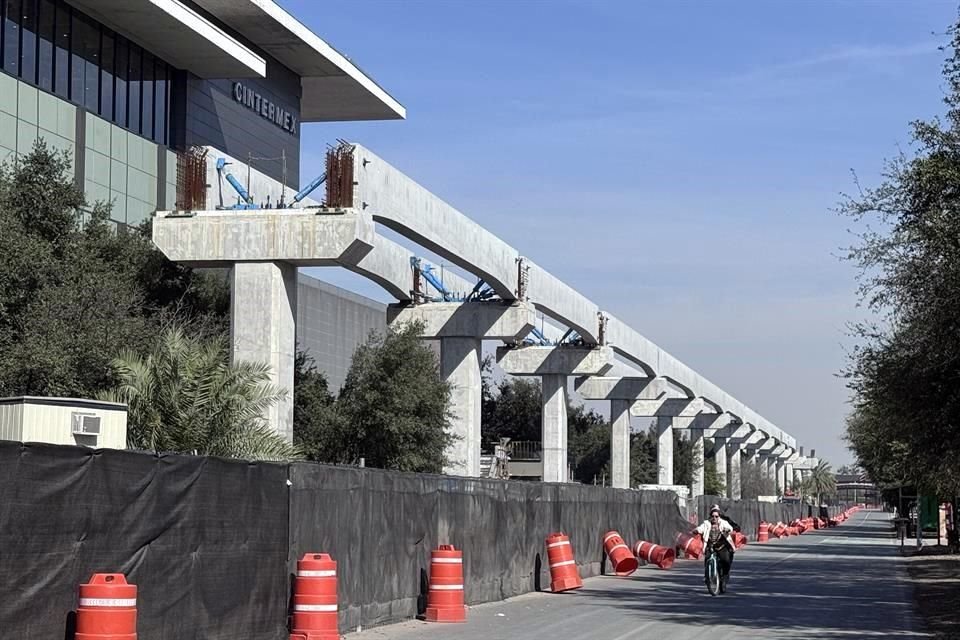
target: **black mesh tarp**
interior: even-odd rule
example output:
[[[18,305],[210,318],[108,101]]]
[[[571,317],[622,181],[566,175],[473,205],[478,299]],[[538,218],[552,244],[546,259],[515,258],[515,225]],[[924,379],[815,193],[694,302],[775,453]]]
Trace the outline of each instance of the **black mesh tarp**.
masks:
[[[597,575],[603,568],[602,535],[616,529],[630,545],[640,538],[670,545],[677,531],[689,526],[678,510],[676,496],[669,492],[637,492],[571,484],[529,483],[410,474],[296,463],[291,469],[291,559],[316,550],[331,553],[339,564],[342,631],[411,618],[424,610],[431,549],[440,544],[452,544],[463,551],[466,601],[470,604],[498,600],[548,586],[550,581],[543,540],[551,533],[561,531],[569,535],[582,576]]]
[[[602,536],[616,529],[630,546],[639,539],[671,546],[677,532],[690,528],[672,492],[617,490],[583,485],[530,483],[411,474],[304,463],[284,465],[34,444],[0,443],[0,638],[68,638],[78,586],[96,572],[123,572],[139,589],[139,632],[143,638],[278,640],[286,638],[291,582],[297,558],[308,552],[327,552],[338,562],[342,632],[412,617],[424,609],[431,548],[450,543],[463,550],[466,598],[469,604],[501,599],[550,585],[544,540],[553,531],[569,534],[582,576],[596,575],[604,570]]]
[[[287,469],[281,465],[251,464],[188,456],[157,456],[128,452],[0,442],[0,639],[69,637],[79,585],[96,572],[123,572],[139,589],[139,629],[143,637],[189,639],[278,639],[284,637],[287,606]]]

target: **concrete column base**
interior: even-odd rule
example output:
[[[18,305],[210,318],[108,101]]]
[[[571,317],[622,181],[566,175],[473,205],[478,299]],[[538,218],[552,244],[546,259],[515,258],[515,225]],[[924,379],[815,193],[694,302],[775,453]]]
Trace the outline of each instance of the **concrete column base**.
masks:
[[[612,425],[611,442],[611,465],[612,487],[617,488],[630,488],[630,410],[631,401],[615,399],[611,401],[611,421]]]
[[[693,452],[693,468],[691,488],[691,497],[694,498],[704,495],[704,484],[705,480],[704,467],[704,429],[694,428],[691,431],[691,436]]]
[[[673,444],[673,418],[660,416],[656,418],[657,433],[658,433],[657,451],[658,473],[658,484],[663,485],[674,485],[673,461],[674,457]]]
[[[728,474],[726,438],[720,437],[714,437],[714,458],[717,475],[724,488],[721,497],[728,497],[730,487]]]
[[[297,267],[286,263],[266,262],[244,262],[231,265],[231,358],[233,362],[246,361],[264,362],[271,367],[271,382],[287,392],[286,397],[268,410],[267,420],[271,427],[289,442],[293,442],[293,404],[296,333],[295,325],[296,313]]]
[[[741,473],[741,463],[742,457],[740,445],[733,444],[728,446],[728,475],[729,481],[728,492],[730,499],[737,500],[742,499],[741,482],[742,478]]]
[[[568,451],[567,440],[568,423],[567,418],[567,375],[542,375],[542,455],[543,473],[542,478],[544,482],[567,482],[567,455]]]
[[[447,451],[448,459],[443,472],[450,475],[471,476],[480,476],[481,430],[481,405],[482,383],[480,369],[481,340],[473,338],[445,338],[440,341],[440,377],[451,385],[450,408],[452,415],[450,430],[457,438]]]

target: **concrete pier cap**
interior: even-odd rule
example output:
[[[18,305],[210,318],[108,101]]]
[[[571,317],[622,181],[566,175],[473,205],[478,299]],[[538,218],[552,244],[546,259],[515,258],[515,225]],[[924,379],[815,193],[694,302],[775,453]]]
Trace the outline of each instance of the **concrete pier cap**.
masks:
[[[499,347],[496,352],[496,360],[507,374],[519,376],[540,376],[549,375],[580,376],[601,375],[612,366],[613,352],[611,348],[603,346],[586,347],[561,345],[562,346],[513,346]]]
[[[245,262],[281,262],[300,267],[356,264],[373,249],[375,232],[373,219],[368,215],[355,209],[281,210],[264,210],[239,211],[157,212],[153,220],[152,234],[153,242],[170,260],[192,266],[220,266],[224,263]]]
[[[536,310],[532,304],[518,301],[510,302],[493,301],[489,302],[434,302],[418,305],[388,305],[387,320],[390,325],[414,322],[421,322],[424,326],[424,339],[435,339],[469,337],[479,339],[514,342],[528,335],[536,324]]]

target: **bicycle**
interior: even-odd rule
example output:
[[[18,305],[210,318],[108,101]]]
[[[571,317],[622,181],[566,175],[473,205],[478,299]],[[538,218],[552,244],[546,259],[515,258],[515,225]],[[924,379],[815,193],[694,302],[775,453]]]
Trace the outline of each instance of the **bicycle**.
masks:
[[[708,549],[708,554],[705,563],[706,563],[705,576],[707,588],[709,593],[714,596],[721,592],[721,583],[720,572],[716,553]]]

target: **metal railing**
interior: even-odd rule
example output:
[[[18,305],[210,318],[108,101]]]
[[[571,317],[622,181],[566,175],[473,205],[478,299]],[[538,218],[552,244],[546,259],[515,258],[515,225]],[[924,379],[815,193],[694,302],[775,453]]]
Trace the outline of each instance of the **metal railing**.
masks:
[[[507,450],[511,460],[542,460],[542,445],[541,441],[512,441],[507,444]]]

